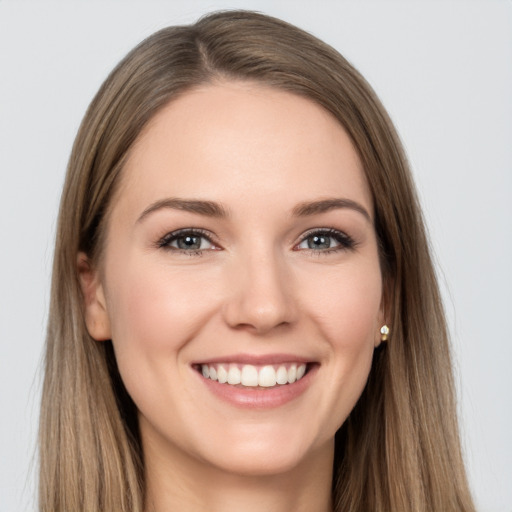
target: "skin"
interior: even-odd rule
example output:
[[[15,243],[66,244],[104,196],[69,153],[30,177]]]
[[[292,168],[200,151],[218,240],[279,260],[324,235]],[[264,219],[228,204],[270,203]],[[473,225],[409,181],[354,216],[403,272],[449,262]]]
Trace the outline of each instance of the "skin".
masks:
[[[83,253],[79,255],[79,267],[86,304],[86,320],[89,332],[97,341],[112,339],[123,382],[138,408],[146,471],[148,510],[213,511],[328,511],[332,506],[330,498],[334,435],[354,406],[366,383],[374,349],[380,342],[379,330],[384,321],[382,309],[382,281],[373,221],[372,200],[359,159],[345,131],[331,115],[307,99],[256,84],[223,82],[198,88],[173,101],[156,115],[134,144],[109,214],[106,242],[100,266],[94,266]],[[303,394],[279,407],[257,409],[239,408],[213,395],[191,363],[242,353],[251,355],[294,354],[315,363],[316,370]],[[169,198],[215,201],[230,213],[224,218],[166,207],[142,214],[157,202]],[[203,239],[201,251],[185,251],[158,245],[164,235],[184,228],[202,228],[211,240]],[[362,208],[339,207],[308,215],[293,215],[299,204],[335,198],[349,199]],[[335,229],[355,241],[350,248],[329,237],[330,248],[309,247],[311,229]]]

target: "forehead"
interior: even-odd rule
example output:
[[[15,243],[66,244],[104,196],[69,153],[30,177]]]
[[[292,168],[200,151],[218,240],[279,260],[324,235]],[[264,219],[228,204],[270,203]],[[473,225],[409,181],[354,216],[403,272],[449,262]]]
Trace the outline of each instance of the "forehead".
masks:
[[[121,201],[127,196],[137,200],[140,208],[145,203],[168,196],[196,197],[231,202],[267,199],[268,201],[289,202],[305,200],[305,196],[329,197],[338,194],[355,196],[371,213],[372,201],[360,160],[350,139],[341,125],[330,113],[312,101],[297,95],[258,84],[229,82],[196,88],[173,100],[154,116],[142,132],[132,148],[124,169],[118,197]]]

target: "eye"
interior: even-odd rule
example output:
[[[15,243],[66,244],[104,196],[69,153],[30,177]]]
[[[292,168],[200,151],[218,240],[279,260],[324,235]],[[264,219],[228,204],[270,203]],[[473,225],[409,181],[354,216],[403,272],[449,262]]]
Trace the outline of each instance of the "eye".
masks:
[[[167,234],[157,243],[158,247],[170,250],[181,251],[179,252],[194,254],[201,254],[202,251],[211,250],[217,250],[218,248],[211,240],[209,236],[203,230],[195,229],[182,229]]]
[[[318,229],[309,232],[304,235],[300,243],[296,247],[297,250],[308,250],[318,252],[332,252],[347,249],[352,249],[355,245],[355,244],[351,237],[340,231],[333,229]]]

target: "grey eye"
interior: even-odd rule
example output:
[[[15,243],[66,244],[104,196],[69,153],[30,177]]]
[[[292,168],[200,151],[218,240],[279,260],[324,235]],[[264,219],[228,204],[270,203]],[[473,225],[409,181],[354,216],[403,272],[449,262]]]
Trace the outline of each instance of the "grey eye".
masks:
[[[326,249],[331,247],[332,237],[323,235],[313,235],[307,238],[307,242],[308,248],[313,249]]]
[[[168,244],[172,247],[175,247],[181,250],[200,250],[209,249],[213,247],[212,243],[203,236],[199,235],[191,234],[185,234],[187,235],[175,236],[177,237]]]
[[[201,248],[202,237],[196,236],[192,236],[184,236],[176,239],[176,243],[177,247],[181,249],[196,249],[196,250]]]
[[[168,234],[161,239],[158,243],[158,247],[170,250],[177,250],[190,253],[199,252],[206,250],[217,249],[216,245],[212,242],[207,234],[199,230],[182,229]]]
[[[348,235],[340,231],[333,229],[319,229],[305,234],[304,237],[296,247],[299,250],[308,250],[316,252],[324,252],[328,253],[334,251],[354,248],[355,244],[352,238]]]
[[[340,241],[336,240],[334,236],[326,233],[316,233],[308,236],[298,245],[298,249],[302,249],[323,250],[335,247],[340,245]]]

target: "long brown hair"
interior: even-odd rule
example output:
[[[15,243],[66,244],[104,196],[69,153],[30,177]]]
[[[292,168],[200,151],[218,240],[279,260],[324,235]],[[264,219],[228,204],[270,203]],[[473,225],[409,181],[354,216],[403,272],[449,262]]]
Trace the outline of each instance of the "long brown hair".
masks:
[[[54,262],[40,428],[40,510],[47,512],[91,511],[142,512],[144,505],[144,473],[135,407],[120,380],[110,342],[95,342],[86,331],[76,261],[78,251],[85,251],[93,261],[100,257],[109,205],[131,146],[147,122],[172,99],[194,87],[221,79],[255,81],[311,99],[335,116],[349,134],[361,158],[374,201],[376,229],[384,278],[387,317],[392,327],[392,338],[376,350],[367,386],[352,413],[336,435],[332,499],[336,511],[474,511],[460,451],[449,347],[444,315],[419,205],[399,138],[381,103],[363,77],[336,51],[314,37],[280,20],[251,12],[235,11],[212,14],[189,26],[170,27],[153,34],[129,53],[109,75],[90,105],[74,143],[61,202]]]

